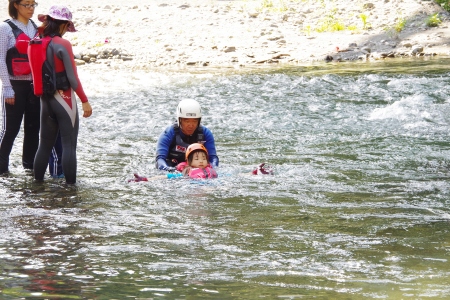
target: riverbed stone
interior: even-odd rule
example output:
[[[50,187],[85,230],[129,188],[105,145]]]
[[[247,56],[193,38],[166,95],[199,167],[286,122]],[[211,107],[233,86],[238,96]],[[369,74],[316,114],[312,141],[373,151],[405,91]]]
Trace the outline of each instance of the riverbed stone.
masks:
[[[260,2],[239,0],[206,2],[202,0],[155,2],[144,3],[136,0],[109,0],[107,5],[81,0],[71,3],[74,21],[78,31],[64,35],[74,46],[74,56],[88,65],[92,62],[114,59],[129,67],[138,68],[143,65],[166,66],[181,64],[207,67],[212,66],[244,65],[282,63],[307,63],[331,58],[343,60],[362,59],[384,59],[400,56],[435,55],[450,55],[450,48],[447,38],[450,34],[449,24],[449,14],[433,1],[406,1],[402,2],[381,0],[365,1],[362,6],[359,0],[339,1],[322,4],[317,2],[283,1],[284,5],[262,6]],[[319,27],[332,10],[335,18],[347,26],[355,26],[352,30],[333,31],[327,30],[319,32]],[[426,27],[425,19],[437,12],[443,21],[438,27]],[[400,8],[403,17],[412,19],[400,32],[394,31]],[[367,15],[367,26],[363,28],[360,14]],[[290,55],[274,58],[273,51],[283,52]],[[48,3],[39,7],[39,13],[48,10]]]

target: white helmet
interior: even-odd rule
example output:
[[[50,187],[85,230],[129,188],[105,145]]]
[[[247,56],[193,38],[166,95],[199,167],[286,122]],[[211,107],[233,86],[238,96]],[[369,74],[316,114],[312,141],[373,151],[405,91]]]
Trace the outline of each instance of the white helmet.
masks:
[[[190,99],[185,99],[181,101],[180,101],[177,108],[177,123],[180,127],[180,123],[179,119],[182,118],[196,118],[200,119],[202,115],[201,113],[201,109],[200,105],[196,100]]]

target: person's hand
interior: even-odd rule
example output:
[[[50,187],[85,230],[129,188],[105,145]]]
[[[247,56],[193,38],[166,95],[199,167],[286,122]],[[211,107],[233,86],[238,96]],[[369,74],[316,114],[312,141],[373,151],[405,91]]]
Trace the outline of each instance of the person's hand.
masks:
[[[253,171],[252,172],[253,175],[274,175],[274,172],[272,168],[268,165],[265,164],[267,163],[261,163],[259,166],[255,167]]]
[[[157,169],[165,171],[172,172],[176,171],[176,167],[169,166],[165,160],[166,159],[160,158],[158,158],[156,162],[156,165]]]
[[[183,176],[188,176],[190,171],[191,171],[192,168],[190,166],[186,166],[183,170],[182,172]]]
[[[83,116],[84,117],[86,118],[91,116],[92,114],[92,108],[89,102],[84,102],[83,104],[82,102]]]
[[[176,168],[174,167],[166,166],[162,166],[158,169],[165,171],[171,172],[175,172],[176,170]]]
[[[5,103],[10,105],[14,105],[15,103],[15,97],[10,97],[12,98],[5,98]]]
[[[139,175],[135,173],[134,176],[136,178],[130,179],[129,178],[128,182],[135,182],[148,181],[148,178],[140,176]]]

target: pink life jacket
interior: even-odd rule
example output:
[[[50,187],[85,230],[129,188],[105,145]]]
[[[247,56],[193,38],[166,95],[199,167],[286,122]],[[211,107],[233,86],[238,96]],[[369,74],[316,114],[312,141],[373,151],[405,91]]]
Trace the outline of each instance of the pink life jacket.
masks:
[[[217,178],[218,176],[217,172],[214,170],[210,164],[209,164],[204,168],[192,168],[188,175],[190,178],[195,179],[206,179]],[[187,163],[186,162],[182,162],[176,166],[177,170],[181,172],[187,165]]]
[[[217,178],[218,176],[215,170],[209,165],[205,168],[193,168],[189,173],[189,177],[195,179],[202,179],[213,178]]]

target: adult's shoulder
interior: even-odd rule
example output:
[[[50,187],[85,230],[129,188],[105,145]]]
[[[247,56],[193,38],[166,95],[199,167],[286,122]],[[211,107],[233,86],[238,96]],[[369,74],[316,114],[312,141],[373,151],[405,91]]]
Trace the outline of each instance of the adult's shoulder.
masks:
[[[72,46],[70,42],[70,41],[67,40],[61,37],[57,36],[56,35],[53,39],[53,42],[59,44],[61,44],[65,46],[70,46],[70,47]]]
[[[6,20],[2,20],[4,21],[0,22],[0,29],[3,30],[7,30],[5,29],[12,30],[10,26],[6,21],[11,20],[12,19],[8,19]]]
[[[57,56],[61,59],[65,56],[72,58],[73,58],[73,51],[71,43],[67,40],[58,36],[54,36],[52,40],[53,48],[55,51]]]
[[[0,28],[5,28],[11,31],[12,31],[12,28],[10,24],[8,24],[9,22],[16,26],[18,28],[23,31],[25,30],[26,32],[27,26],[34,24],[31,21],[27,24],[29,25],[25,25],[21,22],[16,19],[10,18],[11,19],[6,19],[1,22],[0,23]],[[34,25],[33,28],[35,28]]]
[[[166,130],[174,131],[176,130],[174,129],[179,127],[175,124],[170,124],[172,125],[167,125],[165,129]]]
[[[170,135],[174,134],[175,130],[175,126],[172,124],[173,125],[169,125],[165,127],[162,133],[162,135]]]
[[[173,137],[175,136],[175,132],[174,131],[173,126],[167,126],[161,133],[158,139],[157,148],[157,152],[162,149],[167,149],[168,145],[172,142]]]
[[[2,21],[1,23],[0,21],[0,34],[2,38],[0,39],[3,41],[7,40],[11,38],[14,38],[13,31],[12,33],[12,28],[6,22]]]

